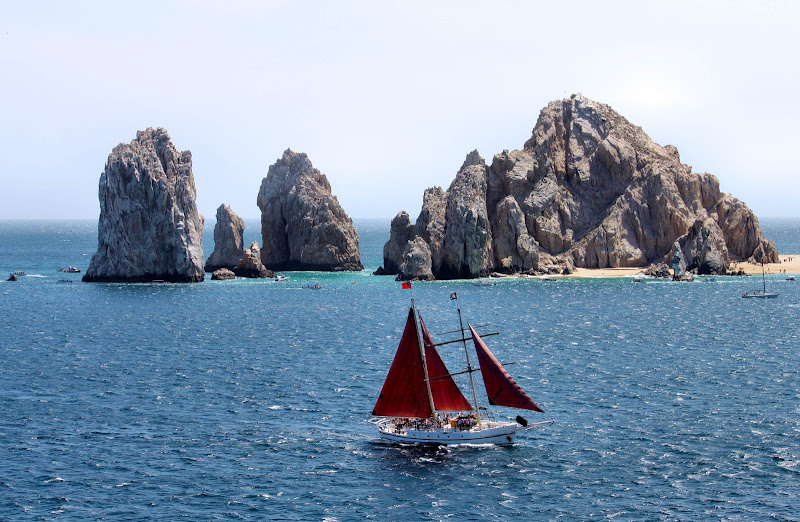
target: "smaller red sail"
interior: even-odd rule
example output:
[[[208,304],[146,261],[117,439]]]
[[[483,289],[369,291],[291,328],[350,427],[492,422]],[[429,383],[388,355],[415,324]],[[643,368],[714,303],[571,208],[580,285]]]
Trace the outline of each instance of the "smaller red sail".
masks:
[[[542,412],[544,412],[520,387],[497,360],[470,324],[470,330],[476,350],[488,398],[491,405],[505,406]]]
[[[432,413],[428,396],[413,309],[410,308],[406,325],[393,361],[379,397],[371,415],[393,417],[410,417],[423,418],[430,417]]]
[[[436,410],[441,411],[469,411],[474,409],[466,399],[452,378],[440,354],[434,345],[432,338],[424,323],[420,317],[420,322],[425,349],[425,357],[431,392]]]

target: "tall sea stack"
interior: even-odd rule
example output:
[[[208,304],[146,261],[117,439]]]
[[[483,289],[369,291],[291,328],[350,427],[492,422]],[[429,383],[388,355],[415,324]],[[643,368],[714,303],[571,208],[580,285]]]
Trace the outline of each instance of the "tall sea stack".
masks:
[[[263,179],[256,203],[261,210],[262,242],[261,259],[267,268],[278,271],[297,270],[340,271],[356,271],[364,269],[360,260],[359,239],[351,219],[342,208],[337,199],[331,192],[331,187],[325,175],[315,169],[306,154],[293,152],[287,149],[276,163],[269,167],[267,177]]]
[[[214,230],[214,250],[205,263],[205,272],[213,272],[221,268],[233,270],[244,255],[243,234],[245,226],[242,218],[227,205],[222,204],[216,211],[216,222]]]
[[[732,261],[778,262],[778,254],[773,243],[764,238],[755,215],[742,201],[720,191],[718,179],[710,174],[693,172],[690,166],[681,163],[676,147],[656,145],[646,134],[608,106],[577,95],[551,103],[542,110],[532,134],[522,149],[496,154],[488,167],[475,151],[469,154],[444,197],[432,199],[433,190],[426,191],[423,209],[411,235],[393,232],[389,242],[405,242],[384,247],[384,273],[395,270],[401,279],[415,277],[400,270],[406,252],[417,235],[429,243],[433,275],[437,278],[473,278],[496,272],[510,273],[562,270],[570,266],[590,268],[641,267],[660,262],[669,262],[676,240],[689,269],[701,273],[725,273]],[[445,201],[444,222],[434,227],[438,234],[425,237],[430,225],[429,201]]]
[[[99,182],[100,216],[98,226],[98,247],[83,278],[87,282],[146,282],[157,280],[172,282],[198,282],[204,280],[202,241],[203,218],[197,209],[191,151],[176,151],[165,128],[149,129],[137,132],[135,141],[115,147],[109,156]]]

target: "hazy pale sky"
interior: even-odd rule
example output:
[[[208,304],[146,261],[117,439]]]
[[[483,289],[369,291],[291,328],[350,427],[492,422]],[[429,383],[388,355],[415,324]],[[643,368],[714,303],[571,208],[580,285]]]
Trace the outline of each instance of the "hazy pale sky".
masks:
[[[722,190],[744,200],[760,217],[799,216],[800,181],[795,148],[800,141],[797,89],[800,84],[800,2],[781,1],[715,2],[489,2],[129,1],[20,2],[0,0],[0,218],[98,218],[98,180],[111,149],[146,127],[165,126],[178,150],[192,150],[199,209],[212,227],[217,206],[225,202],[246,219],[260,216],[255,200],[263,177],[286,148],[307,153],[315,166],[326,174],[338,199],[351,217],[392,217],[401,209],[418,214],[424,189],[435,184],[447,188],[468,152],[477,148],[486,160],[504,149],[519,149],[530,136],[540,110],[550,101],[578,93],[608,104],[660,143],[677,145],[683,162],[718,176]]]

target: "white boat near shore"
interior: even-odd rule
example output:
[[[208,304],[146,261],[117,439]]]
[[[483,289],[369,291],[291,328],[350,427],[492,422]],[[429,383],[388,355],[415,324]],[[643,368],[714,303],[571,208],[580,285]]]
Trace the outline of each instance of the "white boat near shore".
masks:
[[[779,297],[779,292],[767,292],[766,287],[764,267],[762,262],[762,290],[754,290],[745,292],[740,296],[743,298],[772,299]]]

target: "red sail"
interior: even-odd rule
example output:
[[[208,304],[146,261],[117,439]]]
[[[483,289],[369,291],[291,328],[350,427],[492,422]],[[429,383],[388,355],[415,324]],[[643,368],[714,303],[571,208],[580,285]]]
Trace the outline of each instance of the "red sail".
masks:
[[[413,309],[410,308],[406,325],[393,361],[379,397],[373,410],[372,414],[377,416],[400,417],[412,417],[423,418],[431,416],[430,402],[428,396]]]
[[[523,391],[489,350],[470,324],[470,330],[476,350],[488,398],[491,405],[505,406],[542,412],[544,411]]]
[[[468,411],[473,409],[455,383],[433,342],[429,332],[420,317],[420,322],[425,349],[425,356],[431,391],[434,400],[434,404],[437,411]]]

